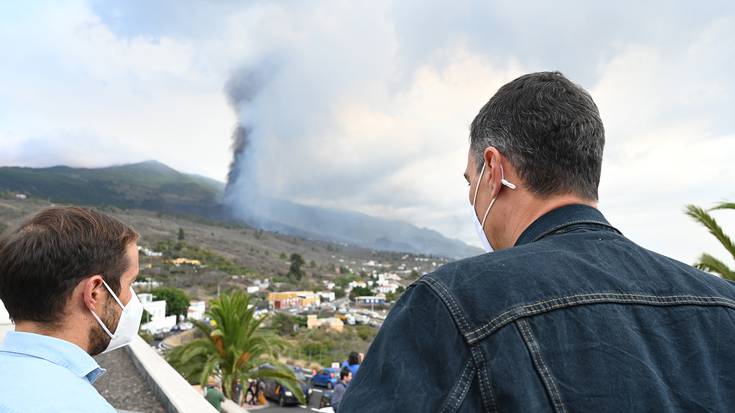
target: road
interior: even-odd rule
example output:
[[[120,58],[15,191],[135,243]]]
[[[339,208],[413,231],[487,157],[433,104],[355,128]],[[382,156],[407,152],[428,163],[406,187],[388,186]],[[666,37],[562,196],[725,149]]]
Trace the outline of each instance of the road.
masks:
[[[261,409],[255,410],[254,409],[253,413],[259,412],[268,413],[299,413],[312,412],[333,413],[333,408],[329,407],[320,410],[313,408],[308,408],[304,406],[300,406],[280,407],[275,403],[271,403],[269,407]]]
[[[330,413],[334,413],[333,409],[330,407],[319,409],[315,407],[301,406],[296,406],[280,407],[278,404],[271,401],[268,407],[261,409],[253,410],[253,412],[278,413],[302,413],[311,412]],[[318,395],[322,394],[325,390],[320,388],[312,388],[311,406],[318,406],[319,402]]]

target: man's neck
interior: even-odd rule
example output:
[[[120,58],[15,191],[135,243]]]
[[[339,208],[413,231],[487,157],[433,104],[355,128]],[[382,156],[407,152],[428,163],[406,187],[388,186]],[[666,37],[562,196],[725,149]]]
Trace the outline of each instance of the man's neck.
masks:
[[[596,208],[597,202],[574,195],[568,194],[545,199],[529,198],[519,213],[511,213],[508,222],[505,244],[502,248],[509,248],[515,245],[518,239],[527,228],[540,217],[551,211],[564,206],[576,204],[587,205]]]
[[[48,323],[43,323],[32,321],[20,321],[15,324],[14,330],[18,332],[32,333],[52,337],[70,342],[76,345],[85,351],[89,352],[87,345],[88,337],[80,337],[80,335],[76,329],[69,329],[62,326],[49,325]]]

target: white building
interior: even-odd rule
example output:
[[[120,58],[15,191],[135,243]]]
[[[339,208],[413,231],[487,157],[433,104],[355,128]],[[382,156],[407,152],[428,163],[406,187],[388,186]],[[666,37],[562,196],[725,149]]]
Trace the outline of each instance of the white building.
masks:
[[[387,284],[380,285],[374,290],[378,292],[379,293],[386,294],[391,293],[395,293],[398,289],[400,287],[398,284],[392,283],[385,283]]]
[[[363,296],[355,297],[356,304],[371,305],[379,305],[386,304],[386,298],[384,294],[377,294],[374,296]]]
[[[318,293],[321,298],[322,301],[330,302],[335,300],[336,298],[335,293],[330,291],[320,291]]]
[[[177,315],[166,316],[166,301],[164,300],[153,301],[153,295],[148,293],[138,294],[138,296],[143,306],[143,307],[151,316],[150,321],[142,325],[141,328],[153,334],[170,331],[177,323]]]
[[[353,281],[348,284],[349,289],[353,289],[357,287],[367,288],[367,283],[363,281]]]
[[[256,286],[248,286],[247,289],[247,293],[249,294],[253,294],[258,292],[259,290],[260,292],[260,287]]]
[[[190,303],[187,312],[187,319],[202,320],[204,316],[206,309],[206,305],[205,301],[194,301]]]
[[[268,278],[261,280],[260,279],[256,279],[253,281],[253,285],[259,287],[260,290],[264,290],[268,288],[270,286],[270,282]]]
[[[147,248],[146,247],[138,246],[138,250],[144,254],[145,256],[156,257],[162,257],[163,253],[161,252],[157,252]]]
[[[152,280],[146,278],[146,279],[139,281],[137,281],[133,282],[132,286],[136,289],[145,289],[150,290],[154,288],[157,288],[161,286],[161,282]]]

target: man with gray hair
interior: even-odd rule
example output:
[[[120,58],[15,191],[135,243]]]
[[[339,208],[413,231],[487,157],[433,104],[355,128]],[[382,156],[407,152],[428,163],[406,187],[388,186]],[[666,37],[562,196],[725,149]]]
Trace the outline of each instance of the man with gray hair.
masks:
[[[501,87],[472,121],[467,167],[465,171],[471,215],[484,248],[490,253],[450,263],[412,283],[391,311],[340,406],[343,412],[536,412],[729,411],[735,404],[735,354],[731,346],[735,339],[735,288],[731,283],[645,249],[627,239],[607,221],[597,207],[605,131],[597,107],[588,93],[556,71],[527,74]]]

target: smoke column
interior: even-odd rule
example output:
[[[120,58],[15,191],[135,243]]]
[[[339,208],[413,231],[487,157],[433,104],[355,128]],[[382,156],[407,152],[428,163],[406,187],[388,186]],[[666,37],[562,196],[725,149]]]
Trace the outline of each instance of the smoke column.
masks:
[[[257,180],[249,174],[253,153],[253,138],[255,125],[249,120],[248,111],[267,82],[268,73],[263,65],[260,69],[245,68],[235,72],[225,85],[225,91],[230,105],[237,115],[237,123],[232,134],[232,147],[233,156],[228,173],[225,191],[225,203],[232,208],[236,215],[249,214],[244,209],[259,202]]]

